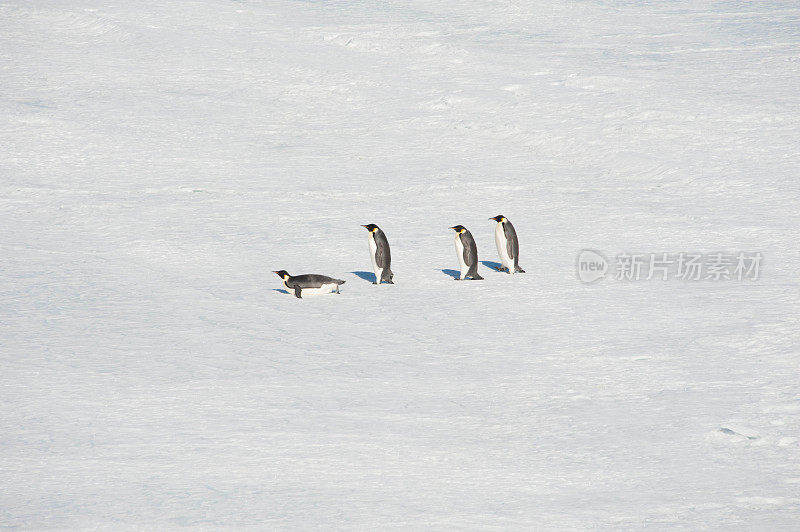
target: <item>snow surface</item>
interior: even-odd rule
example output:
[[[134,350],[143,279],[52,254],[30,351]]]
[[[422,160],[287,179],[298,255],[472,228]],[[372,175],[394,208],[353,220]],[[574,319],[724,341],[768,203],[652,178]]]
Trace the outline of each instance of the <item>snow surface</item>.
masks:
[[[800,518],[800,20],[797,1],[428,0],[105,2],[94,0],[6,0],[0,3],[0,358],[0,527],[41,528],[502,529],[686,529],[797,530]],[[761,280],[740,282],[604,281],[586,286],[575,277],[575,257],[584,247],[606,252],[759,251],[765,256]],[[491,215],[506,214],[519,232],[523,275],[497,274]],[[342,294],[300,300],[282,291],[278,269],[345,278]],[[452,282],[456,263],[449,225],[468,227],[477,241],[484,281]],[[364,223],[378,223],[391,242],[396,285],[373,286]]]

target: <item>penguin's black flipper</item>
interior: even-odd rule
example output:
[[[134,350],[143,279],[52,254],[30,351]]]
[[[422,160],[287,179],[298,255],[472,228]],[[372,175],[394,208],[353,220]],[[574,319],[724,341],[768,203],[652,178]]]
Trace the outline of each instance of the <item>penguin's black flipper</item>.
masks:
[[[296,297],[298,298],[302,298],[301,295],[301,293],[302,289],[298,286],[299,287],[295,287],[294,292]]]

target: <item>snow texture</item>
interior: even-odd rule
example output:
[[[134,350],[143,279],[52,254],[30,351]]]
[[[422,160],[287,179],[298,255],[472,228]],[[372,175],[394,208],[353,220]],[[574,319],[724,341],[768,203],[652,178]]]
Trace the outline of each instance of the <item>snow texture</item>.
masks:
[[[793,1],[429,0],[102,2],[95,0],[5,0],[0,5],[0,466],[0,526],[27,529],[263,528],[268,529],[683,529],[796,530],[800,518],[800,179],[800,7]],[[583,248],[608,252],[754,251],[765,257],[758,281],[577,281],[574,259]],[[517,228],[525,275],[498,273],[491,217],[502,211]],[[362,223],[378,223],[391,242],[396,285],[374,286]],[[345,278],[341,294],[300,300],[282,290],[279,269]],[[451,225],[464,224],[476,237],[484,282],[456,282]]]

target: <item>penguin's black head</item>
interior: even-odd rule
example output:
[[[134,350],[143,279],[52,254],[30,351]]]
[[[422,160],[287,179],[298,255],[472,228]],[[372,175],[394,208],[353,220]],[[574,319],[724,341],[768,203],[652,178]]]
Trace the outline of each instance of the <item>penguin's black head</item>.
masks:
[[[375,232],[378,228],[378,226],[374,224],[365,224],[367,225],[363,225],[361,226],[365,228],[370,232]]]
[[[494,220],[499,223],[505,221],[505,217],[502,215],[498,215],[496,216],[488,219],[493,220]]]
[[[278,271],[273,271],[273,272],[283,279],[284,279],[291,276],[284,270],[280,270]]]
[[[463,225],[457,225],[449,228],[452,229],[456,231],[458,233],[462,233],[467,230],[466,229]]]

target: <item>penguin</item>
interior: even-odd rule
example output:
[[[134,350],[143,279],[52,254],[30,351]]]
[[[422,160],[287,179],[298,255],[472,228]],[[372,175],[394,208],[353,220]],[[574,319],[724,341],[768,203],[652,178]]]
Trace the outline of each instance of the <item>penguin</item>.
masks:
[[[496,269],[499,271],[507,271],[511,274],[516,273],[526,273],[519,265],[519,248],[518,239],[514,228],[510,221],[501,214],[489,219],[497,222],[495,229],[495,240],[502,266]]]
[[[469,231],[463,225],[458,225],[449,228],[456,231],[455,245],[460,265],[460,276],[457,280],[463,280],[469,277],[474,280],[484,280],[477,272],[478,260],[477,251],[477,247],[473,237]]]
[[[295,276],[291,276],[284,270],[272,271],[283,279],[284,285],[290,293],[293,292],[297,298],[301,298],[303,292],[308,295],[315,294],[326,294],[332,292],[339,293],[339,286],[345,283],[345,281],[318,274],[307,274]]]
[[[393,284],[393,273],[391,270],[391,257],[389,243],[383,231],[375,224],[361,225],[369,231],[368,239],[371,259],[376,279],[373,284],[378,284],[385,282],[389,284]]]

